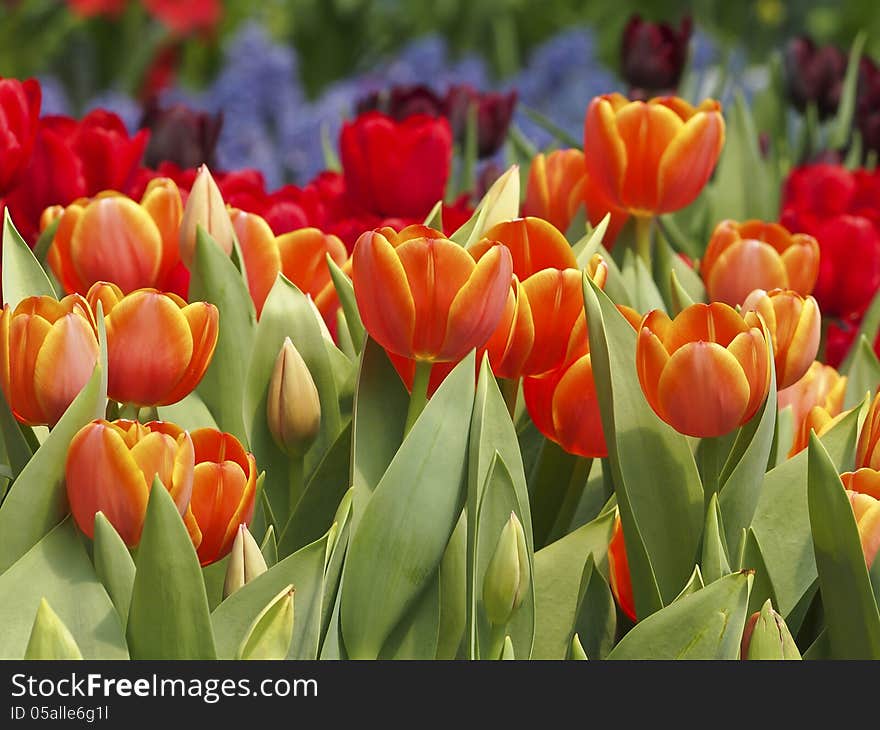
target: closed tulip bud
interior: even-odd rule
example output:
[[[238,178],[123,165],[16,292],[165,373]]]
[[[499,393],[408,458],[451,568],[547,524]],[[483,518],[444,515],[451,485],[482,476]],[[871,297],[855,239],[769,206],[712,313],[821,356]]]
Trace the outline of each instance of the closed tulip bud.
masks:
[[[675,211],[688,205],[695,200],[712,174],[724,143],[725,127],[719,102],[707,98],[697,108],[678,97],[657,97],[648,102],[630,101],[619,93],[594,97],[588,108],[584,128],[584,151],[588,174],[607,199],[617,207],[639,216],[650,216]]]
[[[209,365],[215,349],[219,332],[219,313],[214,305],[202,302],[188,304],[175,294],[160,292],[154,289],[141,289],[126,295],[115,285],[99,282],[90,289],[87,297],[94,310],[100,300],[103,306],[108,349],[108,396],[120,402],[143,406],[155,406],[176,403],[190,393],[200,381]]]
[[[27,297],[12,310],[7,304],[0,315],[0,386],[16,418],[25,424],[54,426],[90,378],[98,358],[99,349],[95,321],[87,301],[80,295],[74,294],[57,301],[50,297]]]
[[[487,568],[483,585],[483,603],[487,618],[492,625],[503,626],[507,624],[522,603],[529,588],[530,580],[530,569],[528,552],[523,528],[515,513],[511,512],[510,518],[503,528]]]
[[[865,467],[852,472],[848,472],[841,475],[841,480],[851,504],[855,519],[861,544],[868,568],[871,567],[880,547],[880,488],[880,472]]]
[[[615,520],[612,536],[608,548],[608,562],[610,587],[617,603],[623,611],[633,622],[637,621],[631,578],[629,570],[621,519],[618,514]]]
[[[302,456],[313,442],[318,433],[321,419],[321,406],[317,389],[309,369],[288,336],[285,341],[276,359],[267,396],[267,422],[276,444],[288,455]]]
[[[668,23],[655,23],[643,20],[638,14],[629,19],[623,31],[621,47],[621,74],[635,96],[651,96],[661,93],[674,92],[678,85],[685,64],[692,27],[691,17],[684,18],[677,29]]]
[[[727,219],[716,226],[700,265],[700,273],[705,283],[709,299],[735,306],[741,304],[754,289],[781,289],[792,290],[805,297],[813,291],[819,274],[819,245],[814,237],[804,234],[792,234],[780,224],[751,220],[741,223]]]
[[[875,470],[880,470],[880,451],[877,447],[880,440],[880,392],[878,392],[873,399],[867,416],[862,427],[858,440],[855,465],[856,469],[865,467]]]
[[[436,362],[461,360],[470,350],[483,346],[497,327],[506,306],[512,279],[512,263],[509,249],[497,244],[477,262],[458,244],[432,234],[404,240],[396,246],[380,231],[368,231],[359,238],[353,252],[352,275],[355,297],[367,332],[386,349],[408,358]]]
[[[740,658],[744,660],[797,660],[801,658],[800,653],[782,616],[773,609],[769,598],[763,605],[761,611],[753,613],[746,624],[741,642]]]
[[[548,268],[561,269],[577,269],[577,261],[570,245],[564,235],[550,223],[540,218],[528,217],[498,223],[485,231],[483,239],[468,249],[477,261],[498,242],[510,249],[514,274],[523,280],[540,271]]]
[[[253,516],[257,476],[257,468],[254,456],[246,451],[235,437],[212,428],[200,428],[191,432],[195,458],[192,496],[188,518],[192,526],[190,531],[201,533],[201,540],[197,547],[198,556],[202,565],[208,565],[225,557],[230,551],[239,526],[250,522]]]
[[[636,357],[639,380],[648,403],[659,417],[681,433],[701,438],[724,435],[750,420],[769,392],[768,344],[761,329],[750,325],[730,306],[718,302],[710,304],[695,304],[688,307],[672,320],[662,310],[653,310],[642,322],[637,342]]]
[[[196,248],[197,226],[201,226],[214,240],[228,256],[233,250],[234,231],[228,211],[219,188],[206,165],[201,165],[193,184],[184,210],[180,228],[180,250],[181,258],[188,267],[192,266]]]
[[[223,590],[223,598],[225,599],[252,580],[268,570],[266,562],[260,549],[246,525],[239,524],[229,555]]]
[[[775,289],[768,292],[758,288],[746,297],[742,307],[743,312],[757,312],[762,316],[771,336],[778,389],[783,389],[797,382],[807,371],[814,360],[819,348],[821,329],[821,316],[818,305],[812,296],[804,297],[792,290]]]
[[[170,493],[181,515],[185,515],[193,492],[194,464],[194,445],[189,433],[169,422],[152,422],[144,424],[126,420],[109,421],[97,420],[86,425],[74,436],[68,449],[65,470],[67,496],[73,516],[80,530],[91,538],[94,532],[94,517],[100,510],[130,548],[140,541],[150,490],[156,475]]]

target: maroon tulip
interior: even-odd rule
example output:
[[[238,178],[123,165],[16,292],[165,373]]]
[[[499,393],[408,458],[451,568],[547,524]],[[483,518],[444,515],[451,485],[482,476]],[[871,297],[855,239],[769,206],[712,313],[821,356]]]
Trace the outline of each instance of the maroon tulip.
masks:
[[[415,85],[397,85],[388,90],[371,92],[356,103],[356,113],[361,114],[371,111],[384,112],[398,121],[402,121],[410,116],[418,114],[424,114],[436,117],[445,115],[445,108],[444,101],[428,86],[421,84]]]
[[[0,76],[0,196],[13,188],[20,179],[31,157],[37,132],[41,97],[41,90],[38,82],[34,79],[29,79],[23,82],[16,79],[5,79]]]
[[[506,138],[507,132],[517,100],[517,92],[514,90],[506,94],[498,92],[481,93],[469,85],[453,85],[448,89],[445,100],[445,109],[456,140],[463,144],[466,134],[469,111],[475,105],[477,110],[477,135],[478,157],[483,158],[493,155],[500,149]]]
[[[621,74],[629,86],[631,98],[646,100],[652,96],[672,94],[678,86],[688,54],[688,47],[692,31],[692,20],[689,16],[684,18],[677,29],[666,23],[654,23],[645,21],[637,14],[631,17],[624,29],[621,47]]]
[[[214,154],[223,123],[222,111],[215,115],[193,109],[183,104],[175,104],[169,107],[163,108],[153,101],[147,106],[139,127],[149,129],[151,133],[144,157],[145,164],[151,167],[157,166],[164,161],[170,161],[183,168],[193,168],[203,164],[213,167],[215,163]]]
[[[352,204],[366,212],[382,217],[398,216],[419,218],[426,215],[437,201],[443,199],[451,162],[452,136],[448,120],[424,115],[414,115],[400,123],[380,112],[368,112],[345,124],[340,136],[341,158],[347,195]]]
[[[826,119],[836,113],[839,102],[848,59],[846,53],[833,46],[817,47],[813,41],[804,35],[791,40],[785,51],[785,65],[787,89],[790,100],[797,109],[803,113],[811,102],[816,105],[820,119]]]
[[[880,152],[880,70],[869,57],[863,56],[861,60],[858,96],[856,110],[856,123],[862,140],[865,153],[871,151]]]

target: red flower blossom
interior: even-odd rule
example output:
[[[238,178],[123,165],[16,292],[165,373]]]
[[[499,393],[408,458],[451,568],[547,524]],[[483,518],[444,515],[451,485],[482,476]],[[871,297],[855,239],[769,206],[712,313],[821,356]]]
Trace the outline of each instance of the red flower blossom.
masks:
[[[39,83],[32,78],[23,82],[16,79],[0,79],[0,196],[9,191],[20,179],[32,153],[37,132],[41,95]]]

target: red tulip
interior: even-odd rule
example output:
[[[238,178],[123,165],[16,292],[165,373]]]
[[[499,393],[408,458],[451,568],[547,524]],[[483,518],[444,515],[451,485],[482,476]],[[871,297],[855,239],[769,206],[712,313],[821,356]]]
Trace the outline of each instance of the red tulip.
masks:
[[[35,143],[41,99],[41,91],[39,83],[32,78],[23,82],[16,79],[4,79],[0,76],[0,197],[12,189],[21,177],[29,161]]]
[[[129,135],[122,120],[115,114],[102,109],[95,109],[84,117],[78,124],[70,145],[83,164],[83,173],[85,177],[87,195],[95,195],[102,190],[123,190],[128,184],[141,162],[145,148],[149,138],[149,131],[142,130],[133,136]]]

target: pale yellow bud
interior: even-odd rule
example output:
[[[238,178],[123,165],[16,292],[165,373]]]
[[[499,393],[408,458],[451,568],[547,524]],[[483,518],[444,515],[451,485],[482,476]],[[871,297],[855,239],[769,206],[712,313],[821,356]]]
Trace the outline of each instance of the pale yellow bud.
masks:
[[[286,338],[276,360],[267,395],[267,417],[269,428],[278,446],[288,455],[302,456],[314,440],[320,427],[321,409],[318,392],[307,366],[290,339]]]
[[[179,234],[181,258],[188,267],[192,266],[196,248],[197,226],[200,225],[216,242],[227,255],[231,254],[233,247],[234,231],[228,210],[218,187],[206,165],[201,165],[183,211]]]

